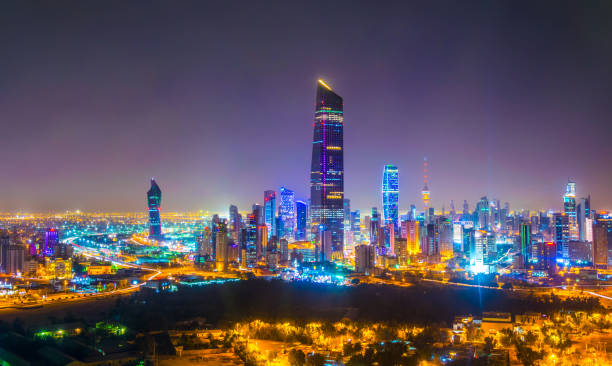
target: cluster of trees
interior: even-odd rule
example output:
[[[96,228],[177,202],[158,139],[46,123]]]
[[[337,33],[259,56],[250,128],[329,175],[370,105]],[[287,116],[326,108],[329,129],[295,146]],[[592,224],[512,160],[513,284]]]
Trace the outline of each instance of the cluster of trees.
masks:
[[[114,308],[111,315],[130,325],[133,329],[142,330],[166,329],[173,326],[175,322],[197,317],[204,317],[212,324],[222,324],[226,321],[242,321],[252,319],[279,321],[286,319],[307,321],[316,320],[340,320],[350,310],[362,320],[372,322],[386,321],[425,325],[433,322],[450,324],[455,315],[478,314],[484,311],[499,311],[515,313],[534,312],[551,313],[562,310],[591,311],[602,309],[599,300],[592,298],[572,298],[563,300],[553,295],[549,296],[521,295],[513,293],[505,293],[495,290],[417,285],[406,288],[380,285],[364,285],[348,287],[300,282],[292,283],[276,280],[270,281],[257,279],[202,287],[182,288],[176,293],[145,293],[128,301],[123,301]],[[454,303],[448,307],[449,298]]]

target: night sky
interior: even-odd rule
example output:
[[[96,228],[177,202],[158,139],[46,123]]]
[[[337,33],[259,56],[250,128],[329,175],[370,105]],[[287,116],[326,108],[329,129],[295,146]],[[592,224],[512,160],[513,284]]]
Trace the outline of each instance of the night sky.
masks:
[[[400,170],[400,207],[403,212],[414,202],[421,209],[423,155],[429,157],[432,204],[439,209],[453,199],[458,210],[466,198],[471,205],[484,194],[510,202],[511,208],[560,208],[567,177],[576,180],[579,197],[591,193],[595,209],[612,209],[612,2],[548,1],[301,1],[78,1],[3,1],[0,5],[0,158],[0,211],[62,211],[67,209],[128,211],[145,210],[149,179],[154,176],[163,190],[163,210],[183,211],[205,209],[225,213],[230,202],[243,210],[263,200],[263,190],[286,186],[295,190],[299,199],[307,199],[316,80],[323,77],[345,101],[345,191],[354,208],[368,209],[379,204],[383,164],[396,164]]]

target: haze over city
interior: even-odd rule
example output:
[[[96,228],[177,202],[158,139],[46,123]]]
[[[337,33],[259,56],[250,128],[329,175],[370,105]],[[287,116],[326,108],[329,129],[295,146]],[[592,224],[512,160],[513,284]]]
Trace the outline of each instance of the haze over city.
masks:
[[[230,203],[245,209],[262,200],[263,189],[294,188],[297,198],[308,199],[315,81],[321,77],[344,98],[345,194],[354,208],[368,209],[380,204],[382,165],[397,164],[400,175],[400,212],[414,203],[421,208],[420,191],[423,185],[423,156],[428,156],[432,206],[438,208],[467,199],[471,206],[483,195],[510,202],[512,208],[559,209],[568,177],[577,182],[578,196],[592,195],[598,209],[611,209],[612,152],[609,96],[611,91],[610,2],[588,7],[576,2],[472,2],[468,3],[404,2],[385,4],[347,1],[295,3],[277,2],[151,2],[141,7],[132,2],[84,3],[49,3],[38,6],[25,2],[0,4],[3,44],[0,108],[4,127],[0,140],[4,169],[0,211],[142,211],[149,179],[154,176],[164,189],[164,211],[210,210],[224,213]]]

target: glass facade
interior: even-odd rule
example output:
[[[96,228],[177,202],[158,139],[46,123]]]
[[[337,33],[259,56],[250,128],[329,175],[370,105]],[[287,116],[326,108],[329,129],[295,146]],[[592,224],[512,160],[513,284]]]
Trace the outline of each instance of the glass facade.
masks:
[[[295,236],[296,207],[295,197],[295,193],[291,190],[281,186],[280,191],[280,196],[279,215],[282,221],[283,227],[283,237],[288,240],[293,240]]]
[[[399,172],[397,167],[393,165],[385,165],[383,172],[382,185],[382,197],[384,221],[385,225],[393,224],[396,233],[398,231],[398,219],[399,215],[398,211],[399,195]]]
[[[161,226],[160,211],[161,201],[162,195],[161,190],[157,184],[154,179],[151,179],[151,186],[147,194],[147,198],[149,214],[149,219],[150,229],[149,234],[151,238],[155,238],[157,239],[161,237]]]
[[[317,89],[315,111],[310,185],[311,195],[311,223],[313,232],[318,238],[322,246],[331,246],[331,252],[343,254],[344,234],[343,230],[344,222],[344,177],[343,154],[343,99],[335,93],[324,82],[319,81]],[[325,243],[324,238],[330,238],[331,243]],[[331,260],[323,256],[321,260]],[[321,253],[327,253],[327,250],[321,250]],[[329,231],[329,235],[322,233]]]

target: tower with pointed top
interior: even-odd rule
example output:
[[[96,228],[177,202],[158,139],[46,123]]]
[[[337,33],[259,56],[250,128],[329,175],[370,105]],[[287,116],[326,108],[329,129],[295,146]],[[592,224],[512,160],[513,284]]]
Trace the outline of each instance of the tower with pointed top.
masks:
[[[425,156],[424,161],[424,185],[423,189],[421,193],[423,198],[425,215],[427,215],[429,211],[430,196],[430,192],[428,186],[428,166],[427,159]]]
[[[149,214],[149,237],[153,239],[160,239],[162,235],[161,232],[160,207],[161,207],[161,196],[162,198],[161,190],[154,179],[152,177],[151,182],[151,186],[147,194],[147,199]]]
[[[328,261],[333,258],[327,258],[331,252],[334,258],[342,258],[343,254],[344,234],[343,230],[344,216],[344,177],[343,154],[343,99],[338,95],[323,81],[319,80],[317,85],[312,152],[310,187],[312,232],[318,242],[319,260]]]

